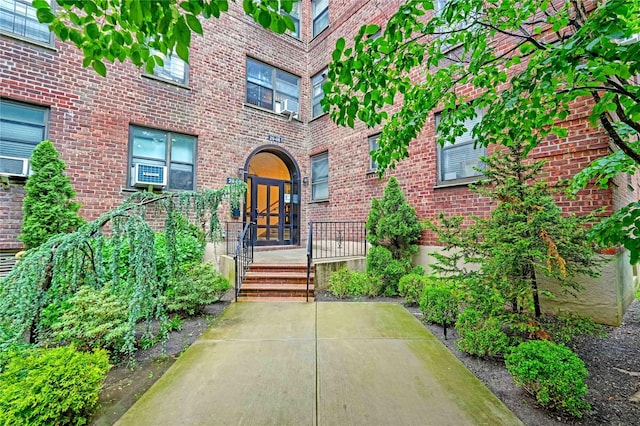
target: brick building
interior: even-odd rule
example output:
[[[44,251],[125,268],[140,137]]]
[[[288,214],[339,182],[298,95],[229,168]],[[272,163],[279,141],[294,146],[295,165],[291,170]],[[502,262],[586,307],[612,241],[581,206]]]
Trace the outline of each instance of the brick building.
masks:
[[[42,139],[51,139],[68,166],[68,173],[82,205],[81,214],[89,220],[114,207],[133,192],[157,183],[166,190],[218,188],[229,178],[241,178],[250,185],[245,210],[237,220],[255,219],[256,211],[260,213],[261,245],[298,245],[305,239],[308,221],[365,220],[372,196],[380,197],[386,180],[378,180],[369,152],[379,131],[357,124],[355,129],[336,127],[319,106],[324,72],[338,37],[351,38],[364,23],[384,24],[397,7],[397,2],[368,0],[302,0],[292,14],[298,25],[297,33],[278,35],[262,28],[243,12],[241,4],[230,3],[229,13],[203,22],[205,35],[193,37],[189,66],[172,56],[152,76],[128,63],[109,65],[106,79],[82,67],[82,55],[73,45],[57,40],[37,21],[29,0],[0,0],[0,167],[4,177],[0,195],[0,251],[20,250],[19,234],[27,161],[34,146]],[[440,150],[435,144],[436,113],[432,115],[419,138],[410,144],[410,156],[389,173],[395,175],[421,219],[440,213],[484,215],[491,207],[488,200],[470,192],[465,184],[477,177],[472,167],[484,151],[474,150],[469,136],[460,138],[454,147]],[[570,131],[566,139],[549,138],[531,154],[548,159],[546,170],[551,181],[568,178],[591,161],[609,152],[607,135],[587,124],[588,103],[575,104],[575,113],[563,124]],[[611,210],[639,196],[636,180],[622,176],[610,190],[593,188],[583,191],[577,200],[559,200],[569,211],[586,213],[603,206]],[[423,237],[423,258],[435,241],[426,231]]]

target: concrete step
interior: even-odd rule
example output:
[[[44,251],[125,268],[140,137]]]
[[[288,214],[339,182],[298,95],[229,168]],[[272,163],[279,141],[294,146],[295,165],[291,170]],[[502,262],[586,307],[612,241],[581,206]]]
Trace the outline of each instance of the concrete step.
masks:
[[[273,263],[251,263],[249,267],[248,271],[253,272],[304,272],[306,275],[307,268],[307,264],[295,264]],[[312,266],[312,272],[313,270],[313,264]]]

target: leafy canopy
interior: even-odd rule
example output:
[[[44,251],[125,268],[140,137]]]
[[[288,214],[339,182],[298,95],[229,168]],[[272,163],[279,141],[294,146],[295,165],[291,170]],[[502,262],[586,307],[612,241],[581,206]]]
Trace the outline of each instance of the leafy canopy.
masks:
[[[552,133],[561,138],[567,135],[567,129],[559,124],[570,116],[572,102],[589,101],[587,114],[591,125],[603,127],[610,139],[614,154],[588,165],[574,181],[573,192],[585,187],[594,177],[601,186],[621,172],[634,173],[640,163],[640,143],[636,140],[640,130],[640,88],[632,77],[640,74],[640,43],[631,36],[640,34],[640,0],[625,0],[552,2],[545,0],[448,0],[442,10],[436,11],[433,0],[409,0],[390,17],[380,38],[370,37],[381,29],[373,24],[362,26],[351,44],[342,38],[337,40],[324,89],[326,95],[321,104],[337,124],[353,127],[358,119],[369,127],[383,126],[378,149],[373,155],[380,173],[407,156],[409,143],[420,133],[434,110],[442,112],[437,138],[441,145],[464,133],[464,122],[483,112],[482,120],[473,128],[474,138],[482,145],[494,144],[510,145],[513,140],[521,141],[526,154]],[[634,262],[640,253],[640,231],[636,225],[640,218],[640,206],[636,202],[593,230],[603,244],[621,243],[631,250]],[[624,221],[624,226],[612,227],[616,221]]]
[[[99,75],[106,76],[107,69],[104,62],[124,61],[129,60],[137,66],[145,65],[147,72],[151,73],[156,65],[164,66],[163,57],[174,52],[188,64],[192,34],[204,35],[201,19],[218,18],[229,9],[229,0],[191,0],[187,1],[169,0],[56,0],[57,6],[54,10],[47,0],[34,0],[32,5],[36,8],[39,21],[50,24],[50,29],[62,41],[70,40],[84,55],[83,67],[91,66]],[[288,14],[297,0],[243,0],[244,11],[263,27],[278,33],[296,30],[293,21]]]

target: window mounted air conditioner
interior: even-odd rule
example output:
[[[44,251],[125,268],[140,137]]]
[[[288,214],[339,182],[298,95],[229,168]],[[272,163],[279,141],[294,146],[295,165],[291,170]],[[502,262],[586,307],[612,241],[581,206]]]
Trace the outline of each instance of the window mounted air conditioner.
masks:
[[[167,186],[167,166],[161,166],[137,163],[134,167],[133,179],[133,186],[138,187],[163,187]]]
[[[24,158],[5,156],[0,156],[0,175],[4,176],[25,177],[29,176],[29,158]]]
[[[285,99],[280,101],[276,101],[276,112],[281,114],[290,116],[297,115],[298,109],[298,102],[289,99]]]

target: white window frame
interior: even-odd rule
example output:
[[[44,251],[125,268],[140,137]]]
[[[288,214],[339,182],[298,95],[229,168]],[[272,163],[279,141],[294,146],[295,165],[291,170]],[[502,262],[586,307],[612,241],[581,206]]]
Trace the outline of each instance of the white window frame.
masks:
[[[315,202],[320,201],[327,201],[329,198],[329,160],[328,151],[324,152],[311,157],[311,201]],[[326,162],[327,166],[327,176],[323,176],[319,177],[314,175],[313,171],[314,169],[313,165],[318,162]],[[327,196],[323,198],[317,197],[315,195],[316,191],[313,189],[320,185],[326,186],[326,190]]]
[[[0,0],[0,34],[4,34],[13,37],[30,42],[47,46],[52,47],[54,43],[54,35],[49,29],[47,24],[40,23],[37,19],[36,14],[36,10],[32,5],[32,0]],[[45,27],[48,34],[47,39],[30,36],[27,30],[29,27],[38,29],[44,34]],[[2,17],[7,16],[11,18],[11,29],[2,27]],[[21,31],[16,30],[17,20],[23,21],[23,27]],[[17,7],[24,8],[24,13],[17,14]],[[52,10],[55,11],[56,2],[51,3],[51,0],[47,0],[52,6]]]
[[[327,75],[328,69],[326,68],[319,73],[315,75],[311,78],[312,94],[312,119],[326,114],[322,109],[320,102],[324,97],[324,92],[322,87],[327,80]],[[317,89],[319,89],[319,94],[316,94]],[[319,108],[319,111],[316,110]]]
[[[326,6],[321,10],[316,10],[316,5],[320,0],[311,0],[312,16],[312,36],[315,37],[324,31],[330,25],[329,16],[329,0],[326,0]],[[317,27],[317,22],[321,20],[326,18],[326,25],[320,28]]]
[[[282,73],[289,77],[293,77],[296,81],[297,89],[297,97],[295,98],[296,108],[294,115],[299,115],[300,111],[299,107],[301,82],[300,77],[278,68],[248,56],[246,61],[245,80],[246,87],[245,94],[245,100],[247,104],[254,105],[261,108],[269,109],[272,111],[277,112],[276,104],[293,95],[285,94],[278,86],[278,73]],[[249,81],[249,63],[252,62],[271,70],[270,87],[262,84],[262,82],[254,81]],[[270,90],[272,93],[271,100],[271,104],[269,108],[262,104],[259,105],[251,101],[249,96],[250,84],[255,86],[261,90]]]
[[[301,39],[300,20],[300,10],[301,0],[292,5],[292,9],[290,13],[288,13],[282,10],[279,12],[283,15],[289,16],[293,20],[296,31],[287,30],[286,34],[287,34],[297,39]]]
[[[132,187],[135,164],[145,164],[160,165],[160,163],[167,168],[167,190],[196,190],[196,184],[197,146],[197,137],[192,135],[187,134],[131,124],[129,130],[129,169],[129,177],[128,181]],[[165,154],[164,159],[139,155],[134,155],[134,130],[150,131],[164,134]],[[175,161],[171,158],[172,148],[171,143],[173,134],[174,135],[193,139],[192,156],[192,162]],[[176,187],[172,181],[172,165],[182,165],[191,166],[191,188],[185,187]]]
[[[178,84],[184,86],[188,86],[189,82],[189,64],[180,58],[175,52],[168,55],[164,55],[154,49],[151,49],[151,54],[162,58],[164,66],[156,65],[152,74],[149,74],[160,80]],[[174,67],[178,68],[182,67],[182,77],[173,71],[175,71]]]
[[[368,137],[369,156],[368,157],[369,159],[368,172],[377,172],[378,168],[377,162],[373,159],[372,152],[378,149],[379,145],[378,140],[381,134],[380,133],[373,135]]]
[[[24,109],[35,110],[42,114],[43,119],[41,123],[33,121],[10,119],[6,116],[0,115],[0,155],[4,157],[10,157],[9,159],[1,160],[0,161],[10,163],[19,159],[24,158],[30,159],[34,149],[41,142],[48,139],[49,121],[49,108],[1,98],[0,103],[4,106],[12,105],[11,106]],[[30,139],[19,138],[17,134],[9,132],[3,133],[3,128],[6,130],[9,125],[15,125],[41,129],[41,137]],[[24,147],[22,152],[8,149],[9,143],[22,146]],[[5,166],[0,169],[5,170]]]
[[[472,168],[474,167],[482,168],[483,164],[478,158],[482,156],[486,156],[487,150],[485,146],[474,147],[476,141],[473,137],[472,132],[474,126],[482,120],[483,112],[478,110],[476,118],[464,122],[467,131],[462,135],[456,137],[454,143],[445,145],[444,147],[437,143],[437,185],[460,184],[476,181],[484,175]],[[446,169],[445,164],[445,155],[452,150],[463,148],[473,151],[477,151],[475,158],[465,161],[465,164],[460,164],[460,171],[456,170]],[[441,113],[437,113],[435,117],[436,121],[436,130],[439,125]]]

